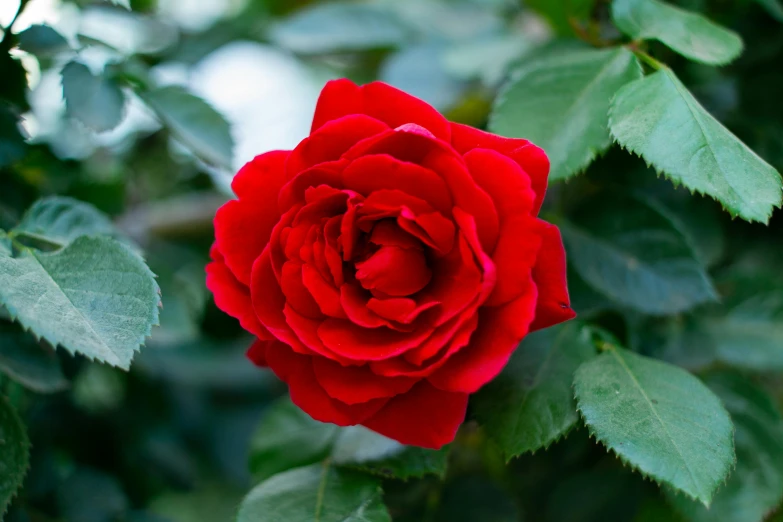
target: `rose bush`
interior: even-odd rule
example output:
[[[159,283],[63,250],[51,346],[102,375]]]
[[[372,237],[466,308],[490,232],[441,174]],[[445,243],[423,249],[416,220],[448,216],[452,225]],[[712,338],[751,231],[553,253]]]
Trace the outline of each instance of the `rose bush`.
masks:
[[[327,83],[317,104],[311,134],[292,151],[274,151],[260,155],[241,169],[231,184],[238,199],[227,202],[215,215],[215,241],[207,271],[207,284],[218,306],[259,338],[247,354],[256,364],[270,367],[289,386],[292,401],[317,420],[343,425],[362,425],[403,443],[436,448],[451,441],[464,418],[469,395],[498,374],[521,339],[529,332],[573,318],[566,285],[565,256],[558,228],[537,218],[546,188],[549,163],[544,151],[526,140],[504,138],[448,121],[428,104],[380,82],[359,86],[345,79]]]

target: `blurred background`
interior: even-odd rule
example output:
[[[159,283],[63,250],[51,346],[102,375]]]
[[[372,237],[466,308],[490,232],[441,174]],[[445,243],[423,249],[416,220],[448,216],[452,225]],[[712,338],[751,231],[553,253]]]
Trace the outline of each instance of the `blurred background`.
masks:
[[[348,77],[359,83],[381,79],[427,101],[453,120],[484,128],[498,91],[513,68],[531,56],[582,40],[619,38],[606,17],[607,2],[576,2],[587,7],[575,13],[559,0],[382,0],[359,2],[288,0],[21,0],[0,0],[0,27],[20,35],[10,62],[0,48],[0,96],[11,103],[0,108],[0,228],[9,228],[38,197],[56,194],[90,202],[113,218],[125,234],[142,247],[163,291],[162,319],[128,373],[60,353],[61,381],[43,398],[16,393],[26,408],[34,459],[24,487],[6,519],[11,522],[229,522],[253,482],[247,463],[253,433],[266,406],[286,391],[273,377],[244,360],[250,341],[236,322],[216,309],[203,284],[215,210],[231,196],[229,184],[234,171],[260,152],[292,148],[307,135],[318,92],[328,78]],[[582,428],[546,452],[514,460],[508,467],[470,424],[461,436],[445,487],[429,479],[387,485],[387,501],[396,520],[479,521],[547,520],[632,520],[655,495],[652,486],[594,445]],[[678,4],[702,12],[739,32],[745,41],[745,55],[729,67],[718,69],[689,63],[660,47],[658,56],[672,65],[706,107],[777,169],[783,168],[783,32],[775,2],[743,0],[679,0]],[[700,242],[707,263],[716,269],[750,267],[755,285],[779,288],[780,219],[774,217],[771,228],[733,221],[711,199],[684,200],[671,184],[658,179],[642,162],[614,148],[583,175],[552,187],[545,212],[561,212],[597,188],[640,187],[688,209],[690,231]],[[692,343],[686,352],[659,332],[680,328],[679,343],[685,343],[687,320],[654,319],[632,314],[569,273],[574,307],[634,346],[692,368],[703,367],[707,356]],[[651,504],[649,520],[671,520],[672,514],[654,515],[659,506]],[[76,92],[66,108],[62,88]],[[8,114],[22,114],[20,130]],[[75,59],[87,69],[65,67]]]

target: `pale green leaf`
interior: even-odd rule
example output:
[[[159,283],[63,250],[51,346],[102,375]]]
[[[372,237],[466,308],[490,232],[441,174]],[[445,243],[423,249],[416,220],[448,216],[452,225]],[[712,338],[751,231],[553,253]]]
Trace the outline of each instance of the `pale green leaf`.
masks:
[[[59,344],[72,353],[80,353],[90,358],[127,369],[135,352],[158,320],[159,289],[152,273],[140,258],[126,246],[112,239],[81,236],[63,249],[50,254],[29,250],[24,250],[18,258],[0,256],[0,302],[21,325],[53,345]]]
[[[605,151],[612,143],[608,128],[607,114],[611,100],[619,88],[641,77],[641,67],[632,53],[623,47],[609,49],[574,49],[556,54],[550,53],[540,58],[527,61],[513,73],[509,82],[497,97],[490,119],[489,127],[492,132],[505,136],[527,139],[546,150],[551,163],[550,180],[564,179],[585,169],[597,155]]]
[[[110,130],[118,125],[124,117],[125,98],[121,89],[113,80],[102,75],[94,75],[86,65],[73,61],[67,64],[62,70],[62,84],[67,113],[80,121],[89,128],[99,132]]]
[[[131,6],[130,4],[131,0],[108,0],[113,4],[122,7],[128,10],[131,10]]]
[[[21,485],[29,465],[30,442],[28,438],[24,424],[6,397],[0,396],[0,518],[1,520],[12,499]]]
[[[610,112],[610,130],[619,144],[642,157],[676,184],[682,184],[691,190],[706,194],[721,202],[730,213],[750,221],[767,222],[774,207],[781,206],[781,179],[779,173],[706,112],[670,69],[662,69],[651,75],[623,87],[614,99]]]
[[[293,468],[319,462],[329,455],[333,443],[340,429],[337,425],[316,421],[296,406],[286,397],[272,404],[264,414],[250,444],[250,469],[256,480],[265,480],[275,474]]]
[[[67,388],[68,383],[63,374],[58,360],[53,352],[34,340],[32,336],[23,332],[16,326],[6,323],[0,323],[0,372],[4,373],[10,378],[31,390],[40,393],[53,393]]]
[[[254,488],[240,505],[237,522],[391,522],[391,517],[382,502],[382,492],[378,480],[369,475],[355,471],[333,468],[326,462],[283,472],[272,477]]]
[[[361,426],[351,426],[340,430],[332,449],[332,459],[335,464],[354,468],[369,473],[385,477],[403,479],[428,475],[445,476],[450,447],[446,446],[438,450],[407,446]]]
[[[229,125],[222,115],[202,99],[177,86],[168,86],[141,93],[141,97],[155,112],[172,134],[180,141],[196,156],[214,165],[231,170],[232,166],[234,144]]]
[[[473,398],[472,409],[489,436],[496,441],[507,458],[546,447],[562,436],[576,424],[578,417],[571,387],[574,373],[581,364],[594,356],[595,351],[588,333],[580,323],[571,322],[528,335],[514,353],[508,365],[498,377],[486,386]]]
[[[310,54],[323,54],[341,51],[356,51],[380,48],[396,47],[406,42],[407,29],[395,14],[382,6],[351,2],[335,2],[315,5],[297,12],[274,27],[271,36],[274,42],[297,53]]]
[[[18,34],[20,48],[25,51],[40,57],[46,57],[54,55],[62,51],[69,49],[69,44],[63,36],[51,27],[47,25],[33,25]]]
[[[91,205],[65,196],[51,196],[37,201],[29,208],[15,228],[10,231],[11,236],[20,235],[33,239],[39,239],[44,242],[61,246],[67,245],[79,236],[88,235],[102,235],[118,237],[119,233],[109,218]]]
[[[574,384],[578,407],[591,433],[625,462],[659,482],[667,484],[708,506],[715,491],[724,481],[735,461],[731,419],[718,398],[696,378],[679,368],[614,346],[597,358],[581,366],[576,372]]]
[[[681,496],[669,495],[671,501],[688,521],[697,522],[761,522],[783,499],[783,437],[783,419],[774,402],[763,389],[736,374],[723,373],[708,377],[706,382],[723,401],[732,417],[735,427],[737,465],[726,483],[717,491],[709,510]]]
[[[569,217],[569,221],[560,225],[571,265],[584,281],[614,300],[644,313],[660,315],[681,312],[702,303],[716,299],[717,295],[702,265],[697,261],[691,248],[681,234],[674,229],[670,221],[640,200],[624,195],[615,194],[591,199]]]
[[[635,40],[658,40],[678,53],[693,60],[707,64],[720,65],[728,63],[740,55],[743,47],[742,41],[738,34],[714,23],[699,14],[687,11],[658,0],[613,0],[612,5],[612,18],[617,27],[623,32]]]

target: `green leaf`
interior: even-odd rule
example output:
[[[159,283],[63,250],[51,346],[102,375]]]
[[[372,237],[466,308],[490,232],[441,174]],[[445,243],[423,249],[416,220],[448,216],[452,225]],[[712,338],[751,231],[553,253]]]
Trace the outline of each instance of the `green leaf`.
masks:
[[[26,142],[20,131],[17,115],[7,103],[0,101],[0,168],[9,165],[22,158],[25,154]]]
[[[391,522],[391,517],[382,502],[382,492],[378,479],[352,470],[336,469],[327,463],[294,469],[276,475],[254,488],[240,505],[237,522]]]
[[[116,237],[121,236],[110,219],[92,205],[65,196],[51,196],[37,201],[28,209],[16,227],[10,231],[10,236],[21,235],[33,239],[39,239],[44,242],[64,246],[70,243],[78,237],[86,235],[103,235]]]
[[[10,378],[31,390],[40,393],[53,393],[67,388],[68,383],[63,374],[58,361],[54,353],[46,349],[33,339],[30,335],[23,332],[13,325],[5,323],[0,323],[0,371],[6,374]]]
[[[25,328],[54,345],[59,344],[72,353],[78,352],[90,358],[128,369],[133,355],[158,319],[159,290],[153,274],[139,257],[126,246],[112,239],[81,236],[63,249],[50,254],[25,249],[18,258],[0,256],[0,302]]]
[[[656,39],[683,56],[699,62],[715,65],[723,65],[735,59],[742,52],[743,44],[738,34],[714,23],[701,15],[683,10],[658,0],[613,0],[612,5],[612,17],[615,24],[621,31],[635,40]]]
[[[701,324],[709,338],[715,345],[719,359],[733,366],[759,371],[778,371],[783,370],[783,296],[778,290],[754,295],[733,306],[722,316],[704,318]]]
[[[525,338],[513,355],[509,363],[499,376],[485,387],[473,398],[472,409],[487,432],[499,445],[507,459],[527,452],[545,448],[568,432],[579,421],[571,387],[574,373],[581,364],[596,355],[588,332],[578,323],[571,322],[560,326],[537,332]]]
[[[613,101],[610,111],[610,129],[616,141],[626,148],[642,157],[676,184],[681,183],[690,190],[706,194],[718,200],[734,216],[739,216],[749,221],[767,222],[773,208],[781,206],[781,178],[777,171],[758,156],[716,120],[710,116],[669,69],[664,69],[622,88]]]
[[[111,79],[103,75],[94,75],[86,65],[73,61],[67,64],[62,70],[62,84],[67,113],[95,131],[100,132],[107,131],[117,126],[122,120],[124,116],[125,97],[119,86]]]
[[[439,451],[407,446],[360,426],[342,428],[314,420],[291,402],[287,397],[273,404],[265,414],[251,443],[250,458],[250,469],[256,479],[263,480],[277,473],[296,467],[316,463],[328,458],[336,465],[358,469],[368,473],[392,478],[405,479],[432,474],[444,477],[448,456],[448,446]]]
[[[681,312],[702,303],[716,299],[717,295],[703,267],[695,258],[694,253],[681,234],[673,228],[671,222],[640,200],[624,195],[611,194],[591,199],[569,217],[569,221],[560,225],[572,268],[590,285],[617,301],[644,313],[660,315]]]
[[[773,16],[777,21],[783,22],[783,5],[777,0],[756,0],[756,2],[765,8],[771,16]]]
[[[222,483],[209,484],[199,484],[191,491],[183,492],[169,491],[154,499],[149,507],[151,512],[162,517],[165,522],[229,522],[234,520],[238,505],[244,495],[245,491],[237,491],[236,486]]]
[[[298,53],[309,54],[324,54],[342,51],[358,51],[371,49],[395,47],[404,44],[407,38],[406,28],[395,14],[381,6],[368,4],[344,2],[335,2],[317,5],[299,11],[273,28],[271,36],[275,43]]]
[[[316,421],[296,406],[286,397],[272,404],[265,413],[250,443],[250,470],[256,480],[265,480],[277,473],[297,467],[316,463],[327,457],[330,453],[332,445],[339,431],[339,427],[335,425]]]
[[[550,179],[564,179],[585,169],[597,155],[605,151],[612,143],[608,128],[607,114],[611,99],[622,86],[641,77],[641,67],[632,53],[623,47],[602,50],[588,49],[574,49],[528,61],[513,73],[509,82],[497,97],[490,119],[489,127],[491,131],[504,136],[529,139],[547,152],[551,163]]]
[[[46,57],[54,55],[62,51],[69,49],[69,44],[63,36],[51,27],[47,25],[33,25],[21,32],[18,36],[20,48],[25,51],[40,57]]]
[[[446,446],[438,450],[407,446],[361,426],[351,426],[340,430],[332,449],[332,459],[335,464],[359,469],[365,472],[389,478],[405,479],[433,474],[442,478],[446,475],[447,462],[450,448]]]
[[[669,497],[675,507],[688,520],[694,522],[761,522],[783,499],[783,447],[780,443],[783,438],[783,419],[774,402],[765,390],[736,374],[724,373],[708,377],[707,384],[723,401],[732,417],[735,427],[737,465],[725,485],[718,490],[709,509],[680,496],[670,494]]]
[[[580,367],[576,373],[574,383],[578,407],[591,433],[624,461],[659,482],[665,483],[708,506],[715,491],[725,479],[734,463],[733,427],[728,414],[718,398],[696,378],[680,368],[612,346],[608,351]]]
[[[114,477],[103,472],[87,468],[78,468],[63,480],[58,481],[57,502],[65,520],[77,522],[107,522],[117,520],[122,520],[129,507],[129,502],[121,483]]]
[[[525,5],[542,15],[552,26],[559,35],[569,35],[573,34],[572,22],[580,22],[589,17],[596,0],[526,0]]]
[[[21,485],[29,465],[29,459],[30,443],[23,423],[7,398],[0,396],[0,520],[6,511],[10,502]]]
[[[140,94],[143,100],[151,107],[176,138],[180,141],[196,156],[207,162],[226,169],[232,169],[234,143],[228,122],[212,107],[207,102],[178,86],[167,86]]]
[[[124,8],[128,10],[131,10],[130,0],[108,0],[114,5],[116,5]]]

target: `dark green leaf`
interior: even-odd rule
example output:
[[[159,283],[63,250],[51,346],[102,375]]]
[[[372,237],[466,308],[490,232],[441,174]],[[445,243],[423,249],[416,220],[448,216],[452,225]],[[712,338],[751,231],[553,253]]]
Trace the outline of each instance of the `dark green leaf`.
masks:
[[[335,2],[316,5],[298,12],[276,26],[272,32],[272,38],[276,43],[293,51],[306,54],[323,54],[340,51],[355,51],[380,48],[395,47],[404,43],[406,39],[406,28],[394,13],[381,6],[368,4],[344,2]]]
[[[572,322],[531,334],[522,342],[501,374],[478,393],[473,399],[472,410],[490,435],[499,445],[504,454],[508,459],[526,452],[545,448],[562,436],[579,420],[572,392],[573,374],[580,365],[594,356],[595,351],[588,332],[578,323]]]
[[[125,97],[120,88],[113,80],[102,75],[94,75],[86,65],[73,61],[65,66],[62,71],[62,84],[67,113],[95,131],[101,132],[109,130],[117,126],[122,120],[124,116]]]
[[[9,46],[12,39],[6,38],[0,41],[0,79],[0,99],[3,99],[22,111],[30,107],[26,99],[26,94],[28,86],[26,72],[20,61],[12,57],[9,53]]]
[[[475,476],[460,477],[446,484],[442,496],[439,500],[439,507],[435,521],[440,522],[519,522],[521,516],[512,496],[487,478]]]
[[[27,249],[17,258],[0,255],[0,301],[25,328],[54,345],[59,344],[72,353],[77,352],[94,359],[127,369],[135,352],[158,320],[159,289],[152,273],[138,256],[127,247],[109,238],[89,237],[82,236],[60,251],[48,255]]]
[[[432,474],[444,478],[450,448],[445,446],[439,450],[434,450],[416,447],[406,446],[361,426],[352,426],[340,430],[332,449],[332,459],[335,464],[355,468],[370,473],[390,478],[405,479]]]
[[[642,312],[657,315],[680,312],[707,301],[715,300],[717,296],[703,266],[698,262],[686,241],[672,226],[671,222],[643,202],[623,194],[590,199],[561,228],[572,267],[586,282],[618,302],[628,305]]]
[[[232,169],[234,143],[228,122],[212,107],[202,99],[177,86],[169,86],[142,93],[142,98],[156,113],[177,139],[183,143],[193,154],[207,162],[226,169]]]
[[[657,481],[667,484],[708,506],[715,491],[723,482],[734,463],[733,427],[728,414],[718,398],[696,378],[680,368],[612,346],[608,351],[577,369],[574,384],[578,407],[591,433],[624,461]]]
[[[33,339],[31,335],[23,332],[14,325],[0,322],[0,370],[12,379],[33,391],[41,393],[53,393],[67,388],[68,383],[63,374],[56,356]]]
[[[772,16],[778,21],[783,22],[783,5],[780,4],[779,0],[756,0],[756,2],[765,8],[769,13]]]
[[[37,56],[45,57],[54,55],[69,48],[68,43],[64,37],[50,26],[46,25],[33,25],[21,32],[18,36],[21,49]]]
[[[20,159],[24,156],[26,144],[25,140],[20,131],[18,123],[18,117],[8,104],[0,101],[0,168],[11,164]]]
[[[641,67],[631,52],[624,48],[604,49],[577,49],[556,54],[548,54],[541,58],[527,61],[513,73],[509,82],[497,97],[489,125],[491,131],[504,136],[529,139],[547,152],[551,163],[550,179],[564,179],[585,169],[597,155],[605,151],[611,144],[606,115],[612,98],[620,87],[641,77]]]
[[[596,0],[526,0],[525,4],[546,18],[559,35],[569,35],[573,34],[572,24],[581,22],[589,16]]]
[[[118,237],[119,233],[109,218],[104,214],[91,205],[68,197],[58,196],[51,196],[37,201],[28,209],[19,223],[9,234],[13,235],[23,235],[32,239],[39,239],[48,243],[64,246],[70,243],[79,236],[88,235],[102,235]]]
[[[783,498],[783,419],[773,401],[763,389],[736,374],[724,373],[708,377],[707,383],[723,401],[732,417],[735,427],[737,465],[725,485],[717,491],[709,510],[698,504],[680,496],[670,495],[670,499],[687,520],[694,522],[762,522],[770,511],[775,509]]]
[[[21,485],[29,465],[29,459],[30,443],[23,422],[7,399],[0,395],[0,520],[6,511],[10,502]]]
[[[316,463],[328,456],[340,428],[332,424],[322,423],[313,419],[296,406],[286,397],[271,405],[265,413],[251,442],[250,449],[250,469],[256,479],[262,481],[277,473],[301,466]]]
[[[244,492],[237,492],[235,487],[225,484],[209,484],[205,485],[200,485],[192,491],[183,493],[175,492],[169,492],[153,500],[149,510],[158,515],[165,517],[164,521],[173,522],[234,522],[237,508]]]
[[[619,29],[635,40],[657,39],[680,54],[698,62],[716,65],[726,64],[736,58],[742,51],[743,46],[741,38],[735,33],[712,22],[699,14],[686,11],[658,0],[614,0],[612,4],[612,19]]]
[[[382,492],[378,480],[366,474],[350,470],[332,468],[327,462],[287,471],[274,476],[254,488],[240,505],[237,522],[390,522],[391,518],[382,502]]]
[[[76,522],[110,522],[120,519],[128,509],[128,500],[122,487],[116,478],[99,471],[80,467],[62,482],[57,492],[57,502],[64,515],[66,520]]]
[[[664,69],[622,88],[613,101],[610,113],[610,130],[619,144],[642,157],[676,184],[681,183],[691,190],[706,194],[721,202],[730,213],[750,221],[767,222],[773,208],[781,206],[781,178],[777,171],[758,156],[705,111],[670,69]]]

